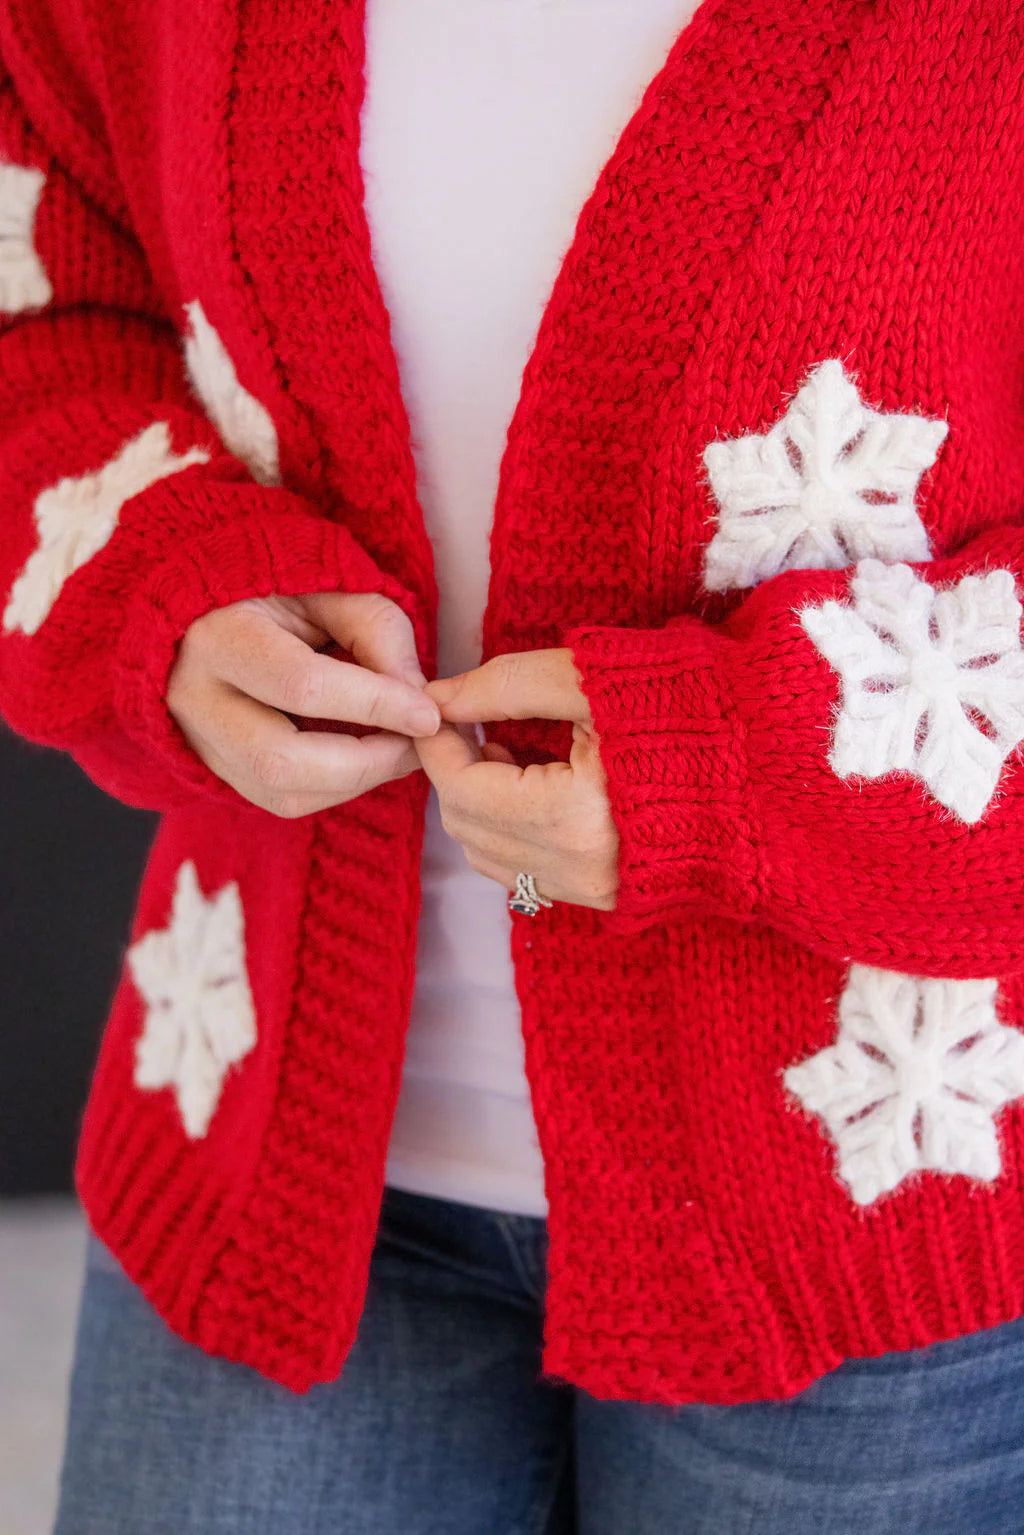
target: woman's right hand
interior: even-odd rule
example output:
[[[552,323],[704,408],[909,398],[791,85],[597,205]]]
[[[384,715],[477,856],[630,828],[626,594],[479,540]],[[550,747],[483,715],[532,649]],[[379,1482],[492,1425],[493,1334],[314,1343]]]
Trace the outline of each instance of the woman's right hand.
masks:
[[[421,767],[411,738],[433,735],[441,722],[437,706],[420,690],[426,681],[418,662],[411,622],[399,606],[380,594],[321,593],[302,596],[249,599],[213,610],[193,622],[182,637],[167,688],[167,706],[191,746],[212,771],[254,804],[280,817],[297,818],[347,801],[384,782],[405,776]],[[363,737],[299,729],[287,715],[370,725],[376,731]],[[357,665],[318,653],[334,641],[352,654]]]

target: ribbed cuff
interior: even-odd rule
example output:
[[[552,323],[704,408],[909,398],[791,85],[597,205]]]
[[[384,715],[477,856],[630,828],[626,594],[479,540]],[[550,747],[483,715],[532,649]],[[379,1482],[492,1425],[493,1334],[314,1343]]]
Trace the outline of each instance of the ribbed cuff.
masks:
[[[728,643],[696,619],[686,619],[657,630],[580,625],[564,635],[590,706],[606,777],[611,811],[620,839],[616,907],[604,917],[609,930],[625,934],[701,909],[745,919],[755,912],[758,864],[750,812],[742,723],[730,709],[718,647]]]
[[[381,569],[343,526],[293,504],[283,495],[247,486],[203,484],[202,493],[216,519],[215,525],[191,536],[166,559],[155,566],[131,600],[113,660],[113,706],[121,727],[151,767],[159,766],[164,809],[200,795],[239,803],[239,795],[202,763],[166,707],[167,688],[181,638],[192,622],[214,609],[246,599],[333,591],[383,593],[403,609],[412,620],[422,654],[427,640],[418,606],[409,591]]]

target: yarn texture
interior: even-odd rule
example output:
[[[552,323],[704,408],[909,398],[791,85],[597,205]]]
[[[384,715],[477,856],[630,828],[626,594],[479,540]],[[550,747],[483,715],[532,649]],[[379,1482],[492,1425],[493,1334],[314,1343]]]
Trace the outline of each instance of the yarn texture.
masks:
[[[128,950],[127,959],[137,989],[145,1005],[145,1023],[136,1047],[135,1085],[149,1091],[169,1086],[175,1091],[185,1133],[193,1138],[205,1135],[229,1067],[242,1059],[255,1044],[255,1019],[245,960],[244,917],[236,884],[230,882],[207,901],[199,887],[195,866],[188,860],[179,868],[168,929],[148,932]]]
[[[46,305],[52,297],[52,287],[35,248],[33,235],[35,216],[45,177],[38,169],[0,161],[0,308],[6,314],[14,314]]]
[[[609,1400],[728,1403],[788,1397],[843,1361],[950,1338],[1024,1314],[1024,673],[1020,635],[1024,534],[1024,7],[1018,0],[703,0],[640,103],[581,212],[522,380],[495,504],[483,655],[568,645],[590,703],[621,848],[614,912],[558,904],[511,924],[525,1054],[550,1209],[543,1371]],[[273,593],[384,592],[411,617],[425,673],[434,675],[437,595],[386,310],[372,265],[358,158],[364,19],[360,0],[0,0],[0,710],[26,738],[67,751],[110,794],[162,811],[84,1119],[75,1178],[92,1227],[179,1336],[301,1391],[342,1374],[364,1303],[413,984],[426,778],[415,773],[319,815],[285,821],[251,806],[200,762],[165,707],[166,682],[185,629],[213,607]],[[521,765],[569,758],[570,725],[534,719],[488,728]]]
[[[95,556],[113,535],[123,505],[161,478],[210,459],[209,451],[196,445],[177,457],[170,449],[168,424],[160,420],[145,428],[96,472],[61,480],[38,495],[33,509],[40,542],[14,584],[3,618],[3,627],[34,634],[49,613],[68,577]]]
[[[851,584],[852,606],[833,601],[801,613],[803,626],[842,678],[843,694],[829,759],[838,775],[877,778],[899,769],[918,777],[937,800],[970,824],[980,820],[994,795],[1005,760],[1024,738],[1024,656],[1020,636],[1021,612],[1012,572],[1002,569],[965,577],[946,589],[934,590],[905,564],[886,566],[875,560],[859,561]]]
[[[765,434],[709,443],[703,457],[719,512],[717,529],[705,555],[704,584],[709,591],[749,588],[785,569],[841,568],[860,558],[926,560],[930,552],[927,534],[914,501],[921,475],[932,465],[949,425],[911,414],[874,412],[864,405],[838,359],[828,359],[815,369],[780,420]]]
[[[940,1170],[990,1180],[1000,1173],[1000,1157],[993,1116],[1003,1105],[1024,1094],[1024,1033],[998,1023],[995,982],[923,980],[854,964],[839,1004],[838,1042],[785,1072],[784,1081],[808,1110],[821,1116],[838,1148],[841,1174],[858,1204],[869,1204],[917,1169]]]

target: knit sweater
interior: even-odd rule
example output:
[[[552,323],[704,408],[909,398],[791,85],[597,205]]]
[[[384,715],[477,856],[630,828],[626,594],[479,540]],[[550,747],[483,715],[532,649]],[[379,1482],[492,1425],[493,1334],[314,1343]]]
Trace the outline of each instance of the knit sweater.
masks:
[[[1024,659],[1020,639],[1024,487],[1024,6],[988,0],[705,0],[678,38],[589,196],[541,323],[510,429],[496,501],[484,654],[568,645],[592,709],[621,848],[615,911],[560,904],[511,928],[525,1050],[550,1207],[543,1371],[607,1399],[724,1403],[788,1396],[847,1358],[913,1347],[1018,1317],[1024,1309],[1024,772]],[[301,1391],[341,1374],[363,1306],[412,984],[425,776],[414,773],[324,813],[286,821],[250,806],[194,756],[163,702],[177,642],[193,618],[217,605],[270,592],[382,590],[404,606],[433,675],[436,594],[387,320],[371,261],[357,159],[363,23],[358,1],[1,0],[2,132],[0,702],[17,731],[67,751],[110,793],[163,811],[83,1123],[76,1178],[92,1226],[175,1332]],[[568,758],[569,725],[527,720],[493,730],[520,763]]]

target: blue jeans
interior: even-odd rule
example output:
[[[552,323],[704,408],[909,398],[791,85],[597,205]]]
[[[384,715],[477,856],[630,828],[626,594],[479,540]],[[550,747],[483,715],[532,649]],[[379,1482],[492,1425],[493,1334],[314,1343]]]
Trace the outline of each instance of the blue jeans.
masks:
[[[788,1401],[675,1408],[597,1400],[579,1389],[539,1382],[547,1224],[387,1188],[360,1332],[339,1380],[298,1397],[247,1368],[207,1355],[173,1336],[95,1238],[90,1241],[79,1325],[56,1535],[567,1535],[1004,1535],[1024,1531],[1024,1320],[911,1352],[846,1363]]]

